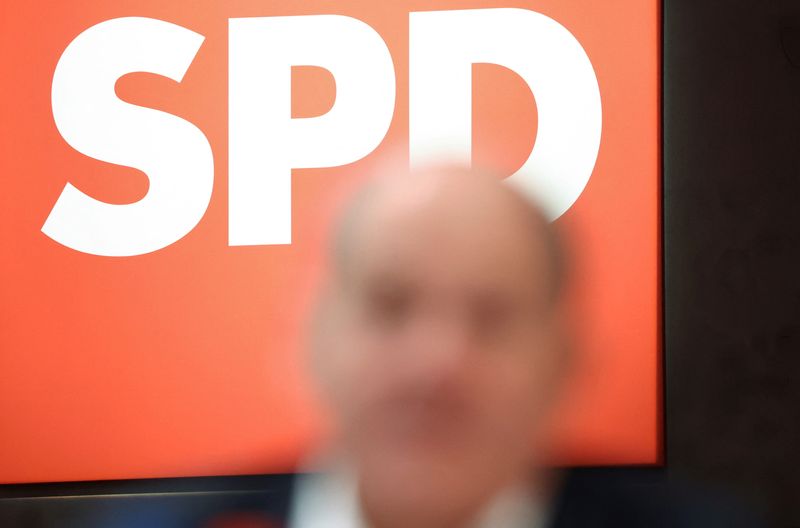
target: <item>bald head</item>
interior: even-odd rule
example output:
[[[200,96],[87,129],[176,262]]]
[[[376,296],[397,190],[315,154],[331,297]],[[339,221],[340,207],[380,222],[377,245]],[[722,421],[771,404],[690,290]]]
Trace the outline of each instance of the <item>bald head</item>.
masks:
[[[489,231],[496,230],[491,221],[491,215],[502,215],[518,223],[527,234],[526,244],[539,249],[541,264],[530,271],[531,275],[542,273],[548,286],[548,296],[555,304],[560,298],[565,287],[566,267],[563,243],[556,227],[547,221],[539,206],[495,175],[487,172],[456,166],[439,166],[411,172],[388,171],[371,180],[359,190],[344,210],[332,238],[331,257],[335,274],[345,279],[358,264],[358,259],[364,250],[362,237],[382,221],[392,216],[405,216],[411,221],[416,216],[438,209],[442,221],[451,218],[455,222],[460,214],[449,214],[458,208],[462,214],[485,217],[487,222],[482,229]]]

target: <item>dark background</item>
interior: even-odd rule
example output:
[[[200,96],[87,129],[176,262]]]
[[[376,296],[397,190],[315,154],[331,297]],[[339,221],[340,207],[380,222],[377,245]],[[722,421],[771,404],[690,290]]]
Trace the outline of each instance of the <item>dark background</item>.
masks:
[[[663,215],[666,467],[650,471],[718,488],[765,512],[773,527],[800,527],[800,237],[800,0],[663,0]],[[169,522],[226,508],[267,510],[282,516],[286,506],[286,476],[279,476],[0,486],[0,526],[51,527],[99,525],[159,527]],[[149,512],[173,511],[176,518],[160,520]],[[619,473],[640,471],[632,468],[617,468]]]
[[[800,0],[664,0],[663,88],[664,234],[666,402],[666,458],[668,471],[725,486],[765,506],[774,526],[800,528]]]

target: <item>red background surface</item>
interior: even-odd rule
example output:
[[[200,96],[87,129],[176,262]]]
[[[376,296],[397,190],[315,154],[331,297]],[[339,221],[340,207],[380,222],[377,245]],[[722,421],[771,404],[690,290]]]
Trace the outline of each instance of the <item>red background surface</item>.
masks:
[[[661,439],[659,320],[659,8],[656,0],[560,1],[304,1],[118,1],[86,0],[54,3],[4,2],[0,8],[0,244],[0,483],[233,474],[286,470],[318,436],[322,419],[304,368],[303,327],[321,265],[321,244],[337,206],[363,174],[371,159],[408,139],[408,12],[416,10],[521,7],[543,12],[568,28],[584,46],[597,74],[603,106],[603,134],[595,171],[579,201],[558,221],[571,232],[577,265],[575,292],[583,322],[577,339],[584,353],[571,396],[558,414],[559,461],[578,464],[647,464],[659,462]],[[380,33],[392,53],[398,80],[395,117],[384,144],[364,160],[344,167],[293,171],[293,243],[289,246],[228,247],[227,240],[227,24],[230,17],[331,13],[358,17]],[[50,240],[39,230],[67,181],[95,198],[114,203],[134,202],[147,192],[147,178],[142,172],[93,160],[71,149],[57,133],[50,110],[51,76],[62,51],[80,32],[101,21],[122,16],[145,16],[171,21],[207,37],[181,84],[145,72],[127,75],[117,83],[117,94],[126,101],[166,111],[195,123],[208,137],[215,157],[214,194],[200,225],[177,243],[151,254],[125,258],[107,258],[80,253]],[[536,100],[517,74],[496,66],[481,65],[474,68],[474,163],[499,165],[509,175],[527,158],[536,136]],[[319,115],[329,108],[336,91],[330,75],[316,67],[294,70],[294,116]]]

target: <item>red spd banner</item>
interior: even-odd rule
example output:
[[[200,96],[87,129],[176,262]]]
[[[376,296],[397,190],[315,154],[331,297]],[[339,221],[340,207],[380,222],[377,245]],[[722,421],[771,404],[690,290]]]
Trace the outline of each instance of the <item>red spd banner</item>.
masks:
[[[413,167],[438,158],[500,168],[510,183],[542,203],[549,217],[573,235],[575,292],[581,315],[578,344],[583,354],[571,394],[556,417],[560,462],[576,464],[652,464],[660,461],[659,80],[659,5],[657,1],[356,1],[82,1],[41,5],[25,2],[0,6],[0,176],[0,243],[0,483],[238,474],[286,470],[318,438],[324,423],[306,372],[304,342],[306,318],[321,271],[324,238],[340,204],[383,154],[400,149]]]

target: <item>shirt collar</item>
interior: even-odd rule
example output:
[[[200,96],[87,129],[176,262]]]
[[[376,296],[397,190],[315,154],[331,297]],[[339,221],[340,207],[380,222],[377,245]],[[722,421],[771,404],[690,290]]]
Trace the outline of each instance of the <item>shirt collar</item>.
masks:
[[[289,528],[369,528],[358,504],[356,480],[354,475],[346,470],[339,470],[327,473],[304,474],[298,478],[295,487],[291,509]],[[543,528],[545,515],[541,504],[535,500],[534,495],[523,485],[506,489],[496,495],[468,528]]]

